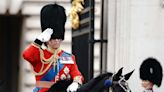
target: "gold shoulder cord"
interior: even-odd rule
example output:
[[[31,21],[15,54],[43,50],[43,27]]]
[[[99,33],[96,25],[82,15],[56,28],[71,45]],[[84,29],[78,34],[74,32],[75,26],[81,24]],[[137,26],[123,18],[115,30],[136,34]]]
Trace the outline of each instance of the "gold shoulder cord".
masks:
[[[53,63],[55,63],[59,57],[57,54],[62,50],[60,48],[55,51],[53,55],[49,58],[48,59],[44,58],[44,54],[42,49],[40,48],[39,47],[40,55],[40,59],[42,63],[42,65],[40,71],[38,73],[34,71],[33,67],[32,66],[32,71],[35,75],[39,76],[45,73]],[[48,65],[43,71],[44,66],[44,64],[48,64]]]

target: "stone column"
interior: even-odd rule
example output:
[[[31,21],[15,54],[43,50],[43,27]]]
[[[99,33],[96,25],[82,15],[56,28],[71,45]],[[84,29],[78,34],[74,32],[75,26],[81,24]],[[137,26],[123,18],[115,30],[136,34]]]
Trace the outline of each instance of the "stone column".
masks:
[[[111,0],[109,1],[108,12],[108,18],[109,16],[108,23],[108,67],[109,65],[108,69],[112,71],[118,70],[121,67],[126,65],[129,60],[130,51],[129,53],[130,47],[130,25],[131,11],[130,4],[131,0]]]

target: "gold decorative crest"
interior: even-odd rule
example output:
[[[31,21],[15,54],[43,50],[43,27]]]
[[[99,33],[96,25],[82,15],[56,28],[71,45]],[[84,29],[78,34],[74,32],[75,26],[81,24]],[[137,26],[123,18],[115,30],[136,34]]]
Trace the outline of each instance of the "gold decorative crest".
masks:
[[[79,21],[79,17],[78,13],[79,13],[85,8],[81,5],[84,4],[84,0],[73,0],[72,2],[72,6],[70,10],[69,16],[71,20],[72,28],[75,29],[79,28],[80,22]]]

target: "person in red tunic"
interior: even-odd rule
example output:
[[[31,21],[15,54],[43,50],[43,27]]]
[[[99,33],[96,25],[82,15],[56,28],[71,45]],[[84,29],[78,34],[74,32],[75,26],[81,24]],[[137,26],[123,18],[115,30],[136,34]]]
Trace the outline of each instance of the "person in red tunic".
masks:
[[[163,75],[162,71],[163,73],[162,67],[158,60],[152,57],[148,57],[150,58],[145,59],[142,63],[140,67],[140,77],[142,81],[142,83],[141,83],[144,89],[145,89],[144,92],[154,92],[153,87],[155,85],[159,87],[160,87],[162,80]]]
[[[47,4],[49,5],[45,5],[41,10],[41,23],[42,33],[36,37],[36,38],[33,43],[29,44],[29,45],[22,53],[25,60],[26,60],[32,65],[33,71],[35,75],[36,81],[36,86],[33,91],[34,92],[47,92],[48,89],[55,83],[60,80],[73,80],[73,82],[68,86],[67,91],[68,92],[75,92],[78,88],[83,82],[83,77],[81,73],[78,69],[75,58],[75,56],[71,54],[66,52],[60,48],[60,43],[61,45],[62,40],[64,40],[65,26],[66,18],[65,9],[61,6],[57,4]]]

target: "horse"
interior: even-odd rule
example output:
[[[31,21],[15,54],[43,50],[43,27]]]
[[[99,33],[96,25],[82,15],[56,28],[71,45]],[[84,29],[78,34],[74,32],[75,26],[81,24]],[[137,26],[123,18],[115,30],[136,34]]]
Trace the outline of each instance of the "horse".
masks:
[[[76,91],[79,92],[104,92],[104,91],[109,89],[109,87],[112,92],[131,92],[131,91],[128,85],[127,81],[130,77],[134,71],[134,70],[124,75],[122,75],[122,72],[123,68],[124,67],[120,68],[118,72],[116,74],[109,72],[102,74],[98,76],[97,77],[90,80],[86,83],[80,86],[78,90]],[[68,92],[66,91],[67,87],[73,82],[71,80],[62,80],[57,82],[47,91],[50,92]]]

